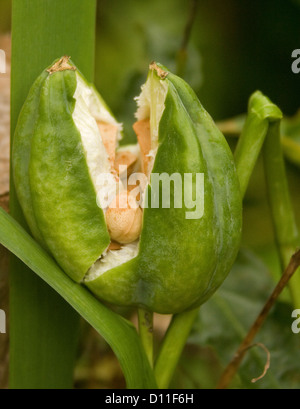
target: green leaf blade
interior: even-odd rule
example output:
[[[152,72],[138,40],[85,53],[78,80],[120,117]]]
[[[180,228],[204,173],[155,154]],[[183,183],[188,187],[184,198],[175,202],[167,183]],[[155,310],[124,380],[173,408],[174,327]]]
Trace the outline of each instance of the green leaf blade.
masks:
[[[131,323],[104,306],[86,289],[82,286],[74,282],[64,273],[60,269],[55,262],[26,232],[19,224],[2,210],[0,208],[0,243],[14,254],[59,294],[88,322],[96,329],[111,346],[119,360],[125,375],[128,387],[133,389],[154,388],[156,387],[154,376],[142,347],[137,333],[134,327]]]
[[[47,285],[15,258],[11,259],[10,268],[10,388],[15,389],[68,389],[73,387],[73,372],[76,355],[79,325],[79,315]],[[55,59],[65,54],[70,54],[87,77],[92,81],[94,70],[95,27],[96,1],[72,0],[30,0],[14,0],[12,10],[12,24],[11,121],[12,143],[14,132],[20,111],[31,87],[38,75]],[[10,201],[10,212],[19,223],[28,229],[19,205],[11,174]]]

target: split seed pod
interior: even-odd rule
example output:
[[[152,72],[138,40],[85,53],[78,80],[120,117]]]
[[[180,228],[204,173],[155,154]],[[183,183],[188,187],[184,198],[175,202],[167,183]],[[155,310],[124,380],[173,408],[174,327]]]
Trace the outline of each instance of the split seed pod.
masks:
[[[225,139],[200,103],[194,92],[184,81],[168,72],[164,67],[152,63],[147,81],[138,100],[137,122],[134,127],[137,133],[140,147],[133,148],[140,156],[141,170],[146,174],[147,184],[142,195],[143,216],[131,217],[137,224],[134,228],[135,232],[127,244],[109,246],[112,238],[109,205],[121,191],[121,197],[129,193],[122,193],[117,173],[112,168],[114,145],[112,138],[114,128],[120,139],[120,128],[99,96],[68,61],[65,69],[43,73],[32,89],[21,114],[16,133],[13,157],[15,181],[20,201],[33,234],[52,254],[68,275],[79,282],[83,280],[85,285],[102,300],[121,306],[140,306],[159,313],[178,313],[201,305],[216,291],[228,274],[236,257],[240,243],[242,219],[242,204],[238,180],[232,154]],[[164,193],[161,189],[161,179],[157,182],[155,175],[169,175],[169,206],[165,206],[157,196]],[[177,198],[185,194],[188,198],[179,205]],[[103,174],[111,174],[111,179],[103,178]],[[184,183],[176,187],[173,180]],[[103,131],[103,122],[110,130]],[[199,196],[196,189],[203,186]],[[136,231],[141,232],[136,241]],[[135,163],[127,157],[129,164]],[[142,210],[137,205],[139,215]]]
[[[34,236],[54,257],[67,274],[76,281],[81,282],[89,269],[110,245],[110,238],[106,227],[104,212],[98,205],[99,198],[113,199],[118,182],[112,174],[110,179],[101,178],[101,174],[111,174],[111,161],[105,146],[105,133],[100,137],[102,123],[110,130],[115,129],[115,147],[121,136],[121,127],[113,117],[97,92],[83,77],[69,61],[69,57],[64,57],[43,73],[36,81],[31,90],[19,117],[15,135],[13,150],[13,166],[16,189],[25,217]]]

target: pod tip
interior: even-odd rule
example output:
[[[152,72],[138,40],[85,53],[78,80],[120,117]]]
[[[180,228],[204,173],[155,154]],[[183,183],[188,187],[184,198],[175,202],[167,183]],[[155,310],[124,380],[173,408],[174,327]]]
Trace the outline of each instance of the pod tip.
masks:
[[[64,56],[58,61],[50,68],[46,71],[51,75],[54,74],[54,73],[68,70],[75,71],[76,71],[76,67],[72,66],[69,62],[71,57],[67,56]]]
[[[160,68],[156,62],[152,62],[150,65],[149,69],[151,70],[155,70],[156,71],[158,76],[162,79],[164,80],[168,75],[169,74],[168,72],[163,70],[164,69]]]

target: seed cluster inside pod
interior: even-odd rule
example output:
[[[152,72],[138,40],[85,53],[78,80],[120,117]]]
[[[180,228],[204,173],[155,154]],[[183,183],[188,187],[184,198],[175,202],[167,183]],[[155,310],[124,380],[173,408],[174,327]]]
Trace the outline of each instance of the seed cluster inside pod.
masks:
[[[139,239],[141,234],[143,221],[143,210],[141,204],[146,185],[147,178],[144,174],[143,184],[140,180],[138,176],[146,173],[148,161],[147,154],[145,147],[147,145],[150,153],[151,145],[150,126],[148,121],[148,130],[144,135],[140,135],[139,139],[140,143],[133,145],[118,147],[118,127],[112,123],[101,121],[97,121],[98,130],[109,162],[109,170],[111,178],[119,185],[111,199],[107,205],[101,206],[105,214],[105,219],[111,242],[107,250],[103,253],[101,257],[90,270],[86,278],[87,280],[108,270],[126,262],[133,258],[138,254],[139,246]],[[108,199],[107,190],[103,188],[97,194],[101,196],[100,205],[103,199]],[[108,180],[105,184],[109,184]]]
[[[137,99],[138,109],[136,115],[136,121],[133,126],[137,139],[137,144],[118,147],[117,129],[109,122],[97,121],[98,128],[110,163],[111,174],[120,185],[119,191],[110,202],[105,210],[105,219],[111,243],[107,250],[89,271],[86,282],[113,268],[125,263],[138,255],[140,239],[143,226],[143,204],[146,189],[153,168],[158,146],[158,135],[159,123],[165,107],[164,104],[167,92],[167,86],[156,76],[150,74],[147,81],[143,87],[141,94]]]
[[[133,174],[142,173],[149,176],[151,160],[149,156],[151,149],[151,142],[150,119],[135,122],[134,129],[137,135],[139,145],[126,147],[116,151],[117,145],[117,127],[113,125],[101,122],[98,122],[99,131],[111,165],[111,172],[119,182],[121,182],[124,189],[120,191],[110,204],[106,212],[106,221],[109,233],[112,240],[109,250],[114,251],[120,250],[122,244],[128,244],[138,240],[142,230],[143,212],[139,204],[146,185],[139,182],[132,184],[129,179]],[[137,188],[139,193],[134,195]]]

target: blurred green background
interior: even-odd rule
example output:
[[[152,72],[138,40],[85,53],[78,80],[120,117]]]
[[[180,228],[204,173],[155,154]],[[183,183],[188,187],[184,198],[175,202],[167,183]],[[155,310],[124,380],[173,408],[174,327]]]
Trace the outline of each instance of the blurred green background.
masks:
[[[140,93],[140,87],[145,81],[149,62],[157,60],[176,72],[178,68],[178,57],[183,41],[185,29],[194,3],[198,5],[190,40],[187,49],[187,62],[184,77],[196,91],[202,103],[215,120],[222,120],[246,112],[249,96],[258,89],[267,95],[289,116],[294,115],[300,107],[300,81],[291,69],[292,60],[291,55],[294,49],[299,48],[300,40],[300,1],[290,0],[251,0],[200,0],[196,1],[170,0],[161,1],[119,0],[99,0],[96,60],[96,85],[115,113],[125,124],[126,141],[132,141],[134,137],[132,130],[133,117],[136,107],[133,98]],[[245,213],[244,244],[253,246],[279,273],[278,259],[274,258],[272,228],[270,221],[266,196],[262,163],[256,169],[246,200]],[[288,164],[290,182],[294,197],[295,209],[299,206],[300,200],[298,168]]]
[[[245,111],[249,95],[258,88],[276,102],[286,114],[293,114],[299,107],[300,82],[291,70],[291,52],[300,45],[300,2],[293,0],[251,0],[199,0],[197,15],[194,23],[191,40],[188,47],[188,62],[185,78],[195,89],[206,108],[216,120],[226,118]],[[116,113],[125,119],[133,113],[129,102],[132,95],[136,95],[145,78],[145,72],[150,61],[157,60],[176,72],[176,58],[182,42],[184,30],[190,11],[192,1],[180,0],[151,1],[129,0],[99,0],[96,82],[105,97]]]
[[[188,60],[185,78],[195,89],[206,108],[217,121],[244,112],[246,108],[249,95],[257,89],[262,90],[289,115],[295,113],[299,106],[300,82],[291,70],[292,51],[300,46],[300,0],[251,0],[196,0],[198,8],[188,48]],[[185,27],[190,13],[193,0],[143,0],[99,0],[97,23],[96,84],[115,113],[127,122],[132,119],[134,106],[130,97],[139,93],[139,87],[145,79],[147,67],[152,60],[157,60],[176,72],[176,59],[181,46]],[[10,12],[11,0],[0,0],[0,34],[10,30]]]
[[[286,116],[293,116],[300,109],[300,77],[291,72],[292,51],[300,47],[300,0],[163,0],[98,0],[95,82],[97,87],[119,120],[125,123],[125,142],[134,141],[132,126],[136,106],[134,100],[146,78],[148,66],[151,61],[157,60],[175,72],[179,70],[178,61],[187,23],[193,14],[194,20],[190,40],[188,44],[186,66],[183,75],[196,91],[202,103],[215,120],[220,121],[246,112],[249,96],[258,89],[271,98],[283,111]],[[234,294],[247,294],[250,287],[253,291],[253,297],[238,304],[236,295],[231,305],[231,323],[224,319],[222,323],[229,338],[230,352],[222,359],[228,360],[235,347],[236,335],[228,330],[231,324],[235,329],[248,327],[272,288],[272,278],[280,273],[278,258],[276,254],[272,228],[268,207],[262,161],[260,160],[253,176],[245,202],[244,231],[243,245],[249,247],[266,262],[266,268],[248,253],[239,260],[233,272],[233,282],[240,275],[241,286]],[[192,340],[179,369],[173,386],[190,387],[210,387],[216,383],[221,364],[210,347],[212,343],[217,347],[217,341],[222,337],[213,329],[205,333],[208,340],[200,337]],[[97,379],[94,387],[99,387],[99,376],[104,387],[124,385],[117,364],[109,358],[106,363],[110,369],[105,372],[103,361],[99,362],[94,359],[102,351],[109,351],[104,344],[99,347],[99,341],[88,335],[89,341],[85,341],[81,356],[81,363],[77,371],[77,387],[86,387],[86,372],[91,376],[91,362]],[[275,320],[270,322],[272,337],[266,335],[266,339],[274,341],[274,331],[282,337],[280,345],[284,348],[290,335],[288,327],[282,330],[286,317],[290,318],[290,311],[285,311],[283,305],[279,305]],[[296,214],[300,225],[300,168],[287,162],[288,175]],[[229,279],[219,297],[208,303],[206,316],[218,317],[220,313],[216,306],[231,300],[228,291],[234,292]],[[0,34],[10,31],[11,0],[0,0]],[[289,388],[294,372],[285,379]],[[253,301],[258,291],[265,291],[258,300]],[[208,341],[208,349],[199,349],[198,344],[204,345]],[[247,323],[243,322],[242,314],[247,311]],[[247,271],[247,288],[242,288]],[[197,3],[197,13],[192,13],[194,3]],[[108,373],[113,374],[111,380],[105,378]],[[241,317],[233,317],[236,311],[240,312]],[[265,386],[275,385],[268,379]],[[220,322],[216,322],[214,328],[221,328]],[[220,310],[227,312],[228,305]],[[224,348],[224,343],[222,338],[221,353]],[[194,373],[187,376],[192,367]],[[236,141],[230,140],[233,148]],[[242,332],[237,330],[240,339]],[[295,373],[299,373],[298,366]],[[254,372],[258,371],[255,365]]]

